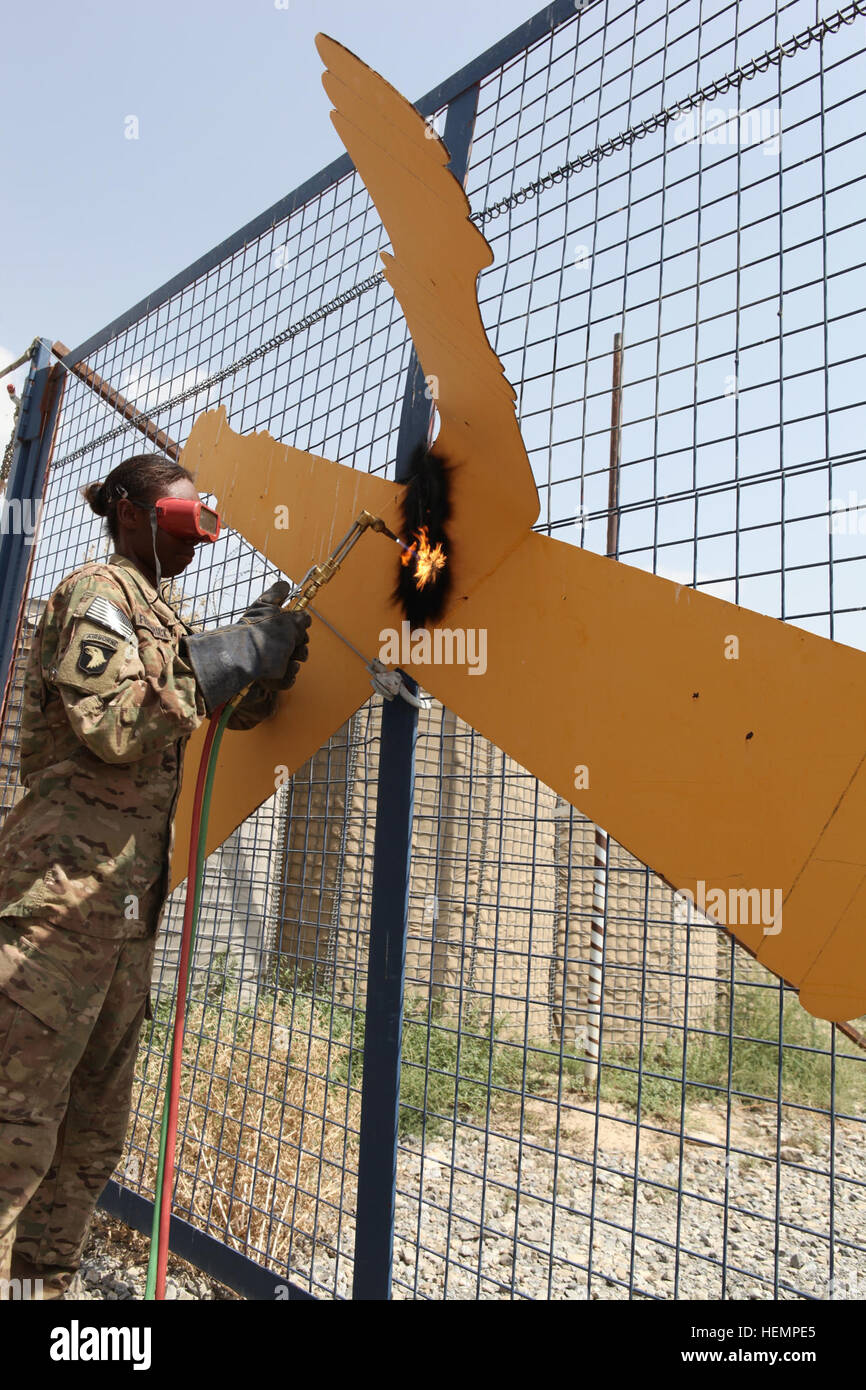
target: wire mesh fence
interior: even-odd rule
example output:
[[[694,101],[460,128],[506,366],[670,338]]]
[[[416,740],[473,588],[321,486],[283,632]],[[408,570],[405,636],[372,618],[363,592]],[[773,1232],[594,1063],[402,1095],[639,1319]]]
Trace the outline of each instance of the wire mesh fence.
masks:
[[[496,256],[478,280],[482,319],[511,384],[542,504],[538,530],[606,552],[614,334],[623,338],[618,559],[857,647],[864,647],[863,327],[866,311],[862,232],[866,162],[863,5],[593,0],[535,21],[466,77],[479,91],[466,194]],[[862,1298],[866,1229],[866,1055],[856,1038],[806,1015],[794,996],[613,840],[600,865],[598,828],[436,701],[418,722],[392,1285],[395,1298]],[[377,695],[208,859],[185,1055],[176,1211],[220,1240],[325,1298],[352,1293],[381,703]],[[343,171],[99,338],[82,359],[179,445],[202,410],[224,404],[230,423],[390,478],[411,346],[404,319],[377,267],[386,236],[360,178]],[[77,564],[109,553],[77,490],[141,447],[137,431],[74,375],[67,379],[3,735],[3,810],[16,800],[17,690],[32,629],[51,590]],[[176,893],[164,921],[121,1182],[152,1198],[182,915]],[[278,575],[239,535],[215,557],[199,552],[175,598],[204,625],[229,622]],[[441,131],[445,103],[424,112]]]

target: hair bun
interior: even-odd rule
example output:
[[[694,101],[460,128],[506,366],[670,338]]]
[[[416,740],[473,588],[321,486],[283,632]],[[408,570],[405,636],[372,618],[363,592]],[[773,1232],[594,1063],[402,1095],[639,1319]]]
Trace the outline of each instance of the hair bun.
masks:
[[[108,501],[107,490],[105,482],[92,482],[81,489],[82,496],[87,501],[94,513],[102,517],[106,516],[108,511]]]

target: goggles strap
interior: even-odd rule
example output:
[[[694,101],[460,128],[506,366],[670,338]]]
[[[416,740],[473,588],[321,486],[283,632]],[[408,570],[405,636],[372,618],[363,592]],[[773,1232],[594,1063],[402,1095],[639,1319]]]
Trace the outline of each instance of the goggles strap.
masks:
[[[161,585],[161,568],[157,550],[157,514],[155,506],[150,506],[149,511],[156,579],[156,585],[157,597],[163,598],[160,591]]]
[[[117,485],[115,489],[115,498],[120,497],[133,501],[133,505],[145,508],[149,513],[155,569],[157,595],[175,614],[188,632],[192,631],[185,619],[181,618],[167,598],[161,592],[161,567],[157,551],[157,531],[158,527],[156,507],[152,504],[141,503],[129,498],[128,492],[123,486]]]

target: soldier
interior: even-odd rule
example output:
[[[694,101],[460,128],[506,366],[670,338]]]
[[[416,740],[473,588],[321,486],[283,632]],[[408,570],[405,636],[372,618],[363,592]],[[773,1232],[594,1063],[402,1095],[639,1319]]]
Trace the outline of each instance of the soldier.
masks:
[[[65,577],[45,604],[25,672],[20,741],[20,774],[27,794],[10,811],[0,833],[0,1279],[42,1279],[43,1297],[62,1297],[76,1274],[98,1197],[123,1153],[138,1039],[148,1000],[156,938],[166,895],[185,742],[206,716],[253,682],[227,727],[248,730],[275,711],[276,691],[290,687],[307,652],[309,617],[281,610],[289,585],[274,584],[235,625],[195,635],[160,594],[160,580],[183,572],[199,545],[217,539],[218,515],[202,505],[188,470],[155,455],[136,455],[81,491],[93,510],[105,519],[114,550],[107,563],[88,562]]]

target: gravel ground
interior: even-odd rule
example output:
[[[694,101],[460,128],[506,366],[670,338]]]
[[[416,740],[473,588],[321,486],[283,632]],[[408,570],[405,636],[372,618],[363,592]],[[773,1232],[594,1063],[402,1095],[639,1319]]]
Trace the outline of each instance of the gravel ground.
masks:
[[[836,1259],[832,1286],[827,1232],[830,1195],[829,1134],[826,1119],[789,1124],[778,1143],[775,1111],[744,1111],[732,1117],[730,1162],[726,1165],[724,1118],[708,1108],[690,1113],[686,1140],[643,1125],[636,1159],[634,1121],[609,1106],[597,1125],[594,1115],[575,1110],[560,1114],[559,1158],[555,1155],[556,1107],[535,1099],[510,1123],[498,1118],[489,1137],[462,1127],[450,1142],[402,1143],[399,1156],[393,1294],[395,1299],[628,1299],[795,1299],[805,1297],[866,1298],[866,1164],[861,1125],[837,1120],[834,1170]],[[148,1241],[98,1213],[83,1265],[79,1298],[142,1299]],[[353,1224],[344,1214],[340,1252],[320,1242],[313,1262],[293,1270],[292,1279],[303,1286],[306,1272],[318,1297],[351,1296]],[[178,1259],[170,1257],[168,1298],[228,1300],[237,1296]],[[778,1253],[773,1246],[777,1208],[781,1222]],[[727,1249],[727,1273],[723,1288],[722,1254]],[[593,1203],[593,1151],[597,1153]],[[726,1239],[725,1186],[728,1190]]]
[[[724,1119],[709,1108],[691,1113],[681,1157],[679,1138],[642,1126],[636,1161],[634,1121],[610,1108],[598,1124],[597,1167],[593,1205],[594,1115],[571,1111],[560,1120],[558,1161],[555,1154],[556,1107],[534,1100],[527,1105],[522,1135],[498,1122],[491,1137],[461,1130],[453,1143],[432,1142],[423,1149],[408,1144],[399,1157],[394,1270],[394,1298],[503,1299],[759,1299],[830,1298],[828,1219],[830,1194],[829,1133],[825,1122],[789,1125],[777,1147],[776,1112],[742,1113],[731,1121],[731,1162],[726,1166]],[[835,1263],[831,1296],[842,1299],[866,1298],[866,1163],[862,1125],[837,1120],[835,1156]],[[315,1279],[346,1297],[350,1289],[351,1266],[332,1257],[316,1259]],[[778,1256],[773,1245],[777,1203],[781,1222]],[[725,1237],[725,1180],[728,1184],[727,1241]],[[727,1248],[727,1272],[723,1288],[722,1255]],[[777,1258],[779,1293],[773,1292]]]
[[[144,1300],[149,1243],[148,1239],[98,1210],[95,1215],[80,1271],[63,1301],[114,1300]],[[170,1253],[167,1267],[166,1300],[238,1300],[238,1295],[200,1272],[185,1261]]]

